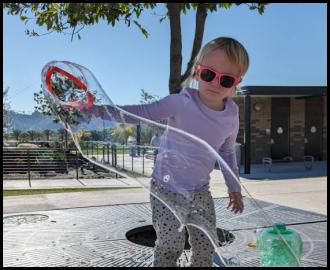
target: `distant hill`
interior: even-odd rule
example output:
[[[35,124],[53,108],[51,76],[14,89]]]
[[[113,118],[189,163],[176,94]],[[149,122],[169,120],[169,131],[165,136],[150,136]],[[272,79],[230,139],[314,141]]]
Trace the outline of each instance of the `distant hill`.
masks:
[[[46,116],[36,111],[31,114],[17,113],[19,112],[9,111],[8,115],[12,120],[12,129],[17,129],[23,131],[23,132],[31,130],[40,131],[48,129],[51,130],[55,130],[62,129],[64,125],[54,123],[53,120],[56,116]],[[86,130],[96,130],[101,128],[99,127],[105,127],[109,128],[113,126],[111,122],[106,120],[94,119],[91,123],[87,124],[88,123],[84,123],[77,128],[82,127]]]
[[[36,111],[31,114],[26,114],[18,113],[14,111],[9,111],[8,116],[12,119],[12,123],[13,129],[17,129],[23,131],[33,130],[38,131],[49,129],[50,130],[57,130],[63,128],[62,124],[57,124],[53,122],[54,116],[44,116],[43,114]]]

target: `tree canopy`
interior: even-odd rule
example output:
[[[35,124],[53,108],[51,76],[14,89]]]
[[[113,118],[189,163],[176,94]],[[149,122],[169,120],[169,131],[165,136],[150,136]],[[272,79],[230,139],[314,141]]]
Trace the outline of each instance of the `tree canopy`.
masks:
[[[170,26],[170,63],[169,86],[169,92],[174,93],[180,90],[180,84],[186,79],[193,64],[193,61],[201,47],[204,31],[205,22],[208,12],[216,12],[221,9],[229,9],[234,6],[245,5],[251,10],[255,10],[262,14],[265,10],[266,3],[4,3],[3,8],[11,15],[19,15],[21,20],[26,24],[30,20],[34,20],[37,25],[46,27],[48,32],[44,33],[39,33],[32,29],[27,29],[26,34],[33,36],[40,36],[54,32],[57,32],[71,35],[71,41],[75,35],[80,39],[82,30],[87,26],[97,24],[100,20],[104,20],[113,27],[120,21],[123,21],[129,28],[132,22],[147,39],[149,32],[139,22],[140,15],[147,10],[153,10],[159,5],[165,5],[167,10],[166,14],[161,15],[160,22],[169,18]],[[187,64],[185,72],[181,73],[182,55],[181,14],[187,14],[190,9],[196,11],[196,19],[195,32],[190,59]]]

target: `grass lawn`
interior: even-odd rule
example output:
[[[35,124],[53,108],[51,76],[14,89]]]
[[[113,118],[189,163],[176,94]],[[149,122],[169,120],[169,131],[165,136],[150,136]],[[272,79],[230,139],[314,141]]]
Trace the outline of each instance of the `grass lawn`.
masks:
[[[13,190],[3,190],[3,196],[10,196],[27,195],[44,194],[55,193],[74,192],[82,192],[95,191],[114,190],[123,189],[142,188],[144,187],[113,187],[109,188],[69,188],[49,189],[33,189]]]

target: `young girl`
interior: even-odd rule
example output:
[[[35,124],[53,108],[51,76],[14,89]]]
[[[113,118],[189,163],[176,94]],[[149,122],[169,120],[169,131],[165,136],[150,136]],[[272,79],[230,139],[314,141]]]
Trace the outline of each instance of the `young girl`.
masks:
[[[155,121],[166,118],[169,125],[183,130],[201,138],[218,151],[220,155],[230,167],[235,174],[239,177],[235,153],[235,143],[239,127],[239,121],[238,106],[229,98],[236,90],[236,86],[241,82],[241,78],[247,71],[249,63],[249,57],[244,47],[236,39],[221,37],[208,42],[201,50],[196,58],[188,78],[183,84],[183,88],[179,94],[173,94],[151,104],[121,106],[124,110]],[[151,182],[151,191],[155,194],[162,194],[174,204],[182,205],[187,200],[186,196],[174,191],[169,184],[173,178],[175,186],[190,192],[189,203],[193,205],[198,205],[203,210],[203,216],[216,231],[216,218],[214,204],[209,189],[209,175],[214,167],[214,163],[203,166],[192,166],[189,170],[185,170],[184,159],[178,159],[173,162],[177,166],[172,166],[170,175],[166,171],[170,163],[163,160],[171,158],[161,154],[164,149],[172,148],[176,150],[179,146],[181,151],[195,155],[196,149],[187,145],[185,150],[182,145],[175,145],[176,140],[165,140],[161,142]],[[154,266],[160,266],[165,267],[176,266],[177,260],[184,250],[185,238],[185,231],[179,231],[180,223],[170,210],[151,194],[152,222],[157,235],[154,251]],[[189,237],[189,243],[191,247],[191,267],[211,267],[214,248],[205,234],[195,227],[187,226]],[[231,208],[234,213],[242,212],[244,207],[239,183],[225,169],[223,172],[228,191],[230,201],[227,208]],[[198,82],[198,89],[194,89],[187,86],[193,81]],[[206,162],[201,155],[200,163]],[[196,173],[203,176],[196,179]]]

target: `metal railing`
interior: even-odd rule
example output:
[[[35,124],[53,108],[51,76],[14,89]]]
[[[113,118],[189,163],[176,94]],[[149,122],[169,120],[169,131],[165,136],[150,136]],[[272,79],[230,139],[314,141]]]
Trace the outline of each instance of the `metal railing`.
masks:
[[[37,173],[45,176],[51,172],[56,173],[68,173],[68,164],[66,159],[66,155],[63,149],[35,148],[7,147],[3,147],[3,173],[4,179],[17,178],[21,178],[27,176],[29,183],[30,187],[31,185],[30,181],[33,173]]]
[[[3,179],[28,179],[30,187],[31,185],[31,179],[65,179],[108,178],[116,178],[119,176],[110,172],[84,158],[76,148],[67,149],[61,148],[31,148],[9,147],[3,147]],[[134,176],[141,177],[150,177],[155,163],[158,148],[149,146],[135,145],[120,145],[101,143],[103,142],[88,141],[90,142],[83,142],[81,146],[85,156],[102,164],[116,168]]]
[[[88,158],[93,159],[98,162],[103,164],[110,165],[115,168],[123,170],[127,172],[132,172],[138,175],[143,176],[151,176],[152,171],[155,163],[158,150],[158,147],[147,146],[143,145],[120,145],[112,144],[112,145],[100,142],[94,141],[87,141],[89,142],[84,142],[81,146],[84,153]]]

